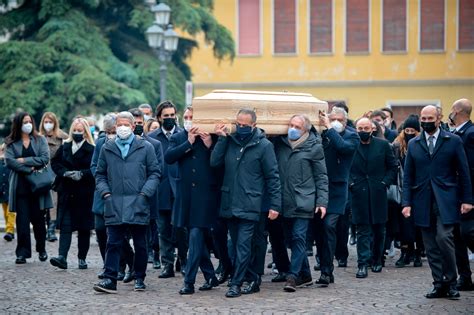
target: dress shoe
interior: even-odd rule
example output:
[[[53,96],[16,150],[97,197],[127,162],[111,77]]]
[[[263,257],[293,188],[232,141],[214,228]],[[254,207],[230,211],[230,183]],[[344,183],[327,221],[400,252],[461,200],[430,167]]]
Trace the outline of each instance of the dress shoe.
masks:
[[[213,277],[206,282],[200,287],[199,288],[200,291],[206,291],[210,290],[214,287],[220,286],[217,278],[215,277]]]
[[[414,267],[422,267],[423,263],[422,265],[421,255],[420,254],[416,254],[414,257],[413,263],[414,261]]]
[[[26,264],[26,258],[23,256],[17,256],[17,257],[15,261],[16,264]]]
[[[225,270],[223,272],[216,274],[216,277],[220,285],[224,283],[228,280],[230,276],[230,272]]]
[[[84,260],[86,259],[79,259],[78,262],[78,268],[81,269],[87,269],[88,267],[88,265],[86,261]]]
[[[381,265],[376,264],[372,266],[372,269],[371,267],[372,272],[376,273],[380,273],[381,272],[383,267],[381,266],[383,265]]]
[[[61,269],[66,269],[68,268],[67,261],[65,257],[60,255],[61,256],[56,257],[52,257],[50,260],[50,264]]]
[[[287,277],[286,273],[278,273],[275,277],[271,279],[271,282],[284,282],[286,281],[286,277]]]
[[[402,268],[409,264],[409,260],[407,255],[406,252],[402,251],[400,256],[398,260],[395,262],[395,266],[398,268]]]
[[[14,234],[12,233],[6,233],[3,238],[8,242],[11,242],[14,238]]]
[[[460,277],[458,278],[456,286],[457,290],[462,291],[470,291],[474,290],[474,287],[471,279],[470,278]]]
[[[251,294],[259,292],[260,290],[259,286],[258,281],[252,281],[246,286],[242,289],[242,294]]]
[[[367,266],[361,266],[363,267],[359,267],[357,272],[356,274],[356,278],[366,278],[368,275]]]
[[[123,281],[124,283],[128,283],[134,280],[135,278],[134,272],[130,271],[128,271],[127,273],[126,271],[124,278],[123,276]]]
[[[146,285],[144,284],[144,280],[140,278],[139,278],[135,280],[134,291],[144,291],[146,289]]]
[[[114,294],[117,293],[116,283],[112,280],[108,278],[105,279],[94,285],[93,289],[98,292],[106,293],[110,293]]]
[[[350,237],[349,244],[353,246],[354,245],[357,243],[357,239],[355,235],[351,235]]]
[[[273,262],[270,262],[267,266],[268,269],[272,269],[274,264]]]
[[[182,295],[190,295],[195,293],[194,285],[192,284],[184,283],[184,286],[179,290],[179,294]]]
[[[455,285],[454,286],[450,286],[446,294],[447,298],[452,300],[456,300],[460,298],[460,294]]]
[[[159,278],[168,278],[175,277],[175,274],[173,270],[173,265],[167,265],[167,266],[163,268],[161,274],[160,273]]]
[[[294,276],[288,276],[284,287],[283,290],[286,292],[295,292],[296,290],[296,280]]]
[[[231,298],[239,297],[241,295],[241,291],[240,286],[235,285],[231,285],[231,286],[228,290],[225,295],[226,297]]]
[[[321,287],[326,287],[328,286],[330,282],[330,278],[329,275],[321,274],[320,278],[314,282]]]
[[[119,271],[117,275],[117,281],[123,281],[123,280],[125,276],[125,272],[123,271]]]
[[[338,262],[338,267],[343,268],[347,267],[347,260],[339,259]]]
[[[300,288],[309,286],[313,285],[313,283],[311,275],[303,276],[302,277],[301,275],[297,277],[295,281],[296,281],[296,287]]]
[[[431,291],[426,294],[425,293],[425,297],[430,299],[437,298],[443,298],[447,296],[447,293],[446,288],[442,287],[439,287],[435,286]]]
[[[42,262],[46,261],[48,257],[47,253],[45,252],[47,251],[43,251],[39,253],[38,256],[39,260]]]

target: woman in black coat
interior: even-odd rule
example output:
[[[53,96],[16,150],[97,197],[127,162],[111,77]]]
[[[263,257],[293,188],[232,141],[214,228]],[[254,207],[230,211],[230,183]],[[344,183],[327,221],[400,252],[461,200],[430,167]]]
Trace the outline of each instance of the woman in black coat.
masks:
[[[52,161],[52,167],[57,176],[55,182],[55,186],[58,193],[58,208],[57,227],[60,231],[59,250],[59,256],[51,258],[50,262],[52,265],[62,269],[67,269],[67,255],[71,244],[72,234],[73,231],[78,231],[78,249],[79,269],[87,269],[87,264],[85,260],[90,246],[90,232],[94,227],[92,208],[93,198],[95,187],[95,181],[90,170],[90,166],[94,150],[94,144],[87,121],[81,118],[77,118],[73,122],[70,129],[69,137],[65,142],[58,150]]]

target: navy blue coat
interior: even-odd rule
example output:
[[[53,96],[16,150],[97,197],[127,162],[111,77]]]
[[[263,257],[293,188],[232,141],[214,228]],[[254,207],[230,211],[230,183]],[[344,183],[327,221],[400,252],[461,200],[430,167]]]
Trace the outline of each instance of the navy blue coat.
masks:
[[[387,138],[385,139],[391,143],[395,140],[398,135],[397,131],[395,130],[390,129],[385,127],[384,137]]]
[[[472,190],[472,196],[474,199],[474,139],[474,124],[469,120],[456,134],[460,136],[464,144],[464,147],[468,162],[470,171],[470,175]],[[474,220],[474,211],[470,211],[470,212],[466,214],[462,214],[461,217],[464,220],[468,219],[470,220]]]
[[[163,169],[162,176],[160,184],[158,191],[159,201],[159,211],[171,211],[173,208],[173,204],[176,197],[177,190],[176,181],[179,177],[178,164],[174,163],[170,164],[165,162],[163,165]],[[158,128],[147,135],[149,137],[157,140],[161,142],[163,155],[165,154],[169,146],[169,141],[165,134],[163,133],[162,128]],[[175,134],[183,130],[183,129],[176,126],[173,134]]]
[[[411,206],[415,224],[422,227],[430,227],[430,214],[432,203],[432,196],[434,195],[439,208],[441,223],[446,224],[454,224],[459,222],[460,216],[460,203],[472,203],[472,191],[468,165],[461,138],[448,132],[441,130],[431,157],[429,153],[424,132],[409,142],[407,154],[405,160],[402,202],[402,207]]]
[[[99,137],[96,142],[96,144],[92,158],[90,167],[92,175],[95,177],[97,165],[102,146],[103,146],[107,139],[107,137],[103,136],[99,136]],[[94,194],[92,210],[93,213],[99,215],[103,215],[104,211],[104,202],[97,189],[97,187],[94,192]]]
[[[355,154],[360,143],[360,138],[356,132],[347,128],[341,133],[337,132],[332,128],[322,133],[322,137],[325,159],[329,182],[329,201],[327,211],[327,213],[338,214],[344,214],[348,197],[348,184],[350,171]]]
[[[165,161],[170,164],[178,163],[180,177],[177,180],[177,193],[173,211],[172,224],[178,227],[191,227],[210,228],[214,226],[218,215],[218,210],[217,197],[219,190],[216,177],[216,170],[210,166],[210,157],[213,147],[217,139],[213,138],[213,144],[209,150],[199,136],[192,145],[188,140],[188,132],[184,130],[171,136],[169,147],[165,155]]]

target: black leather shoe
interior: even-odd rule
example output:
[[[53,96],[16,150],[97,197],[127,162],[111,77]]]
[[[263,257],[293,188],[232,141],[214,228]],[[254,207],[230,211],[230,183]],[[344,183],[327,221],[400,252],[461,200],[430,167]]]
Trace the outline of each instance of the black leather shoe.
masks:
[[[88,268],[87,261],[86,263],[85,259],[79,259],[78,262],[78,268],[81,269],[86,269]]]
[[[272,278],[271,282],[285,282],[286,280],[287,275],[284,273],[279,273],[273,278]]]
[[[225,296],[229,298],[233,298],[241,296],[241,291],[240,287],[236,285],[232,285],[228,290],[225,295]]]
[[[144,291],[146,289],[146,285],[144,284],[144,280],[139,278],[135,280],[134,291]]]
[[[311,275],[303,276],[302,277],[301,275],[296,278],[296,287],[300,288],[307,287],[313,285],[313,283]]]
[[[114,294],[117,293],[116,283],[112,280],[108,278],[107,278],[97,283],[99,284],[94,285],[93,289],[98,292],[106,293],[110,293]]]
[[[224,270],[223,272],[216,274],[216,277],[220,285],[224,283],[228,280],[230,276],[230,272]]]
[[[126,272],[124,277],[123,280],[124,283],[129,283],[135,279],[135,277],[134,272],[129,271],[127,272]]]
[[[460,298],[460,294],[457,289],[456,286],[451,286],[448,290],[446,294],[447,298],[452,300],[456,300]]]
[[[210,279],[200,287],[199,288],[200,291],[206,291],[210,290],[214,287],[215,287],[219,286],[219,282],[217,278],[215,277],[214,277]]]
[[[320,278],[314,282],[321,287],[326,287],[328,286],[330,282],[330,278],[329,275],[321,274]]]
[[[457,281],[456,288],[460,291],[470,291],[474,290],[474,287],[471,279],[469,278],[460,277]]]
[[[350,237],[349,244],[353,246],[354,245],[357,243],[357,239],[355,235],[351,235]]]
[[[446,288],[440,287],[434,287],[431,291],[426,294],[425,293],[425,297],[430,299],[437,298],[443,298],[447,296],[447,293]]]
[[[402,268],[406,266],[407,265],[406,260],[407,260],[407,256],[405,252],[402,252],[399,259],[395,262],[395,266],[398,268]]]
[[[380,273],[381,272],[383,267],[381,266],[383,265],[381,265],[376,264],[372,266],[372,269],[371,267],[372,272],[376,273]]]
[[[422,267],[423,263],[422,265],[421,255],[417,254],[419,255],[415,255],[413,262],[414,262],[414,267]]]
[[[68,268],[67,261],[64,256],[59,256],[57,257],[52,257],[50,260],[50,264],[61,269],[66,269]]]
[[[45,252],[47,251],[42,251],[44,252],[40,252],[38,255],[39,260],[42,262],[46,261],[48,257],[47,253]]]
[[[338,262],[338,267],[343,268],[347,267],[347,260],[339,259]]]
[[[11,242],[14,238],[14,234],[12,233],[6,233],[3,238],[8,242]]]
[[[190,295],[195,293],[194,286],[194,285],[186,283],[184,283],[184,286],[180,289],[179,294],[182,295]]]
[[[246,286],[242,289],[242,294],[251,294],[259,292],[260,290],[259,286],[258,281],[252,281]]]
[[[332,273],[329,277],[330,279],[329,283],[334,283],[334,276]]]
[[[162,270],[161,275],[160,273],[159,278],[168,278],[175,277],[175,274],[173,270],[173,265],[166,265]]]
[[[319,261],[316,261],[316,263],[313,268],[314,268],[314,271],[320,271],[321,269],[321,267]]]
[[[294,276],[288,276],[284,287],[283,290],[286,292],[295,292],[296,290],[296,280]]]
[[[356,278],[366,278],[368,275],[367,267],[365,266],[361,266],[363,267],[359,267],[357,272],[356,274]]]
[[[15,261],[16,264],[26,264],[26,258],[23,256],[17,256],[17,257]]]

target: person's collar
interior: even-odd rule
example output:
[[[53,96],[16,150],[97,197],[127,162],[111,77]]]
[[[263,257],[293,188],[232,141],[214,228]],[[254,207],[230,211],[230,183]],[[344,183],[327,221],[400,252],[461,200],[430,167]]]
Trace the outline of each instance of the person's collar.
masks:
[[[459,132],[464,126],[466,124],[470,121],[468,120],[462,123],[458,126],[455,128],[455,131]]]
[[[169,131],[165,129],[162,127],[161,128],[162,132],[166,135],[168,133],[169,133],[173,134],[175,130],[176,126],[172,126],[174,127]]]
[[[438,127],[436,131],[433,135],[429,135],[425,130],[424,133],[427,140],[430,136],[433,136],[435,140],[437,140],[439,136],[440,132],[440,127]]]

